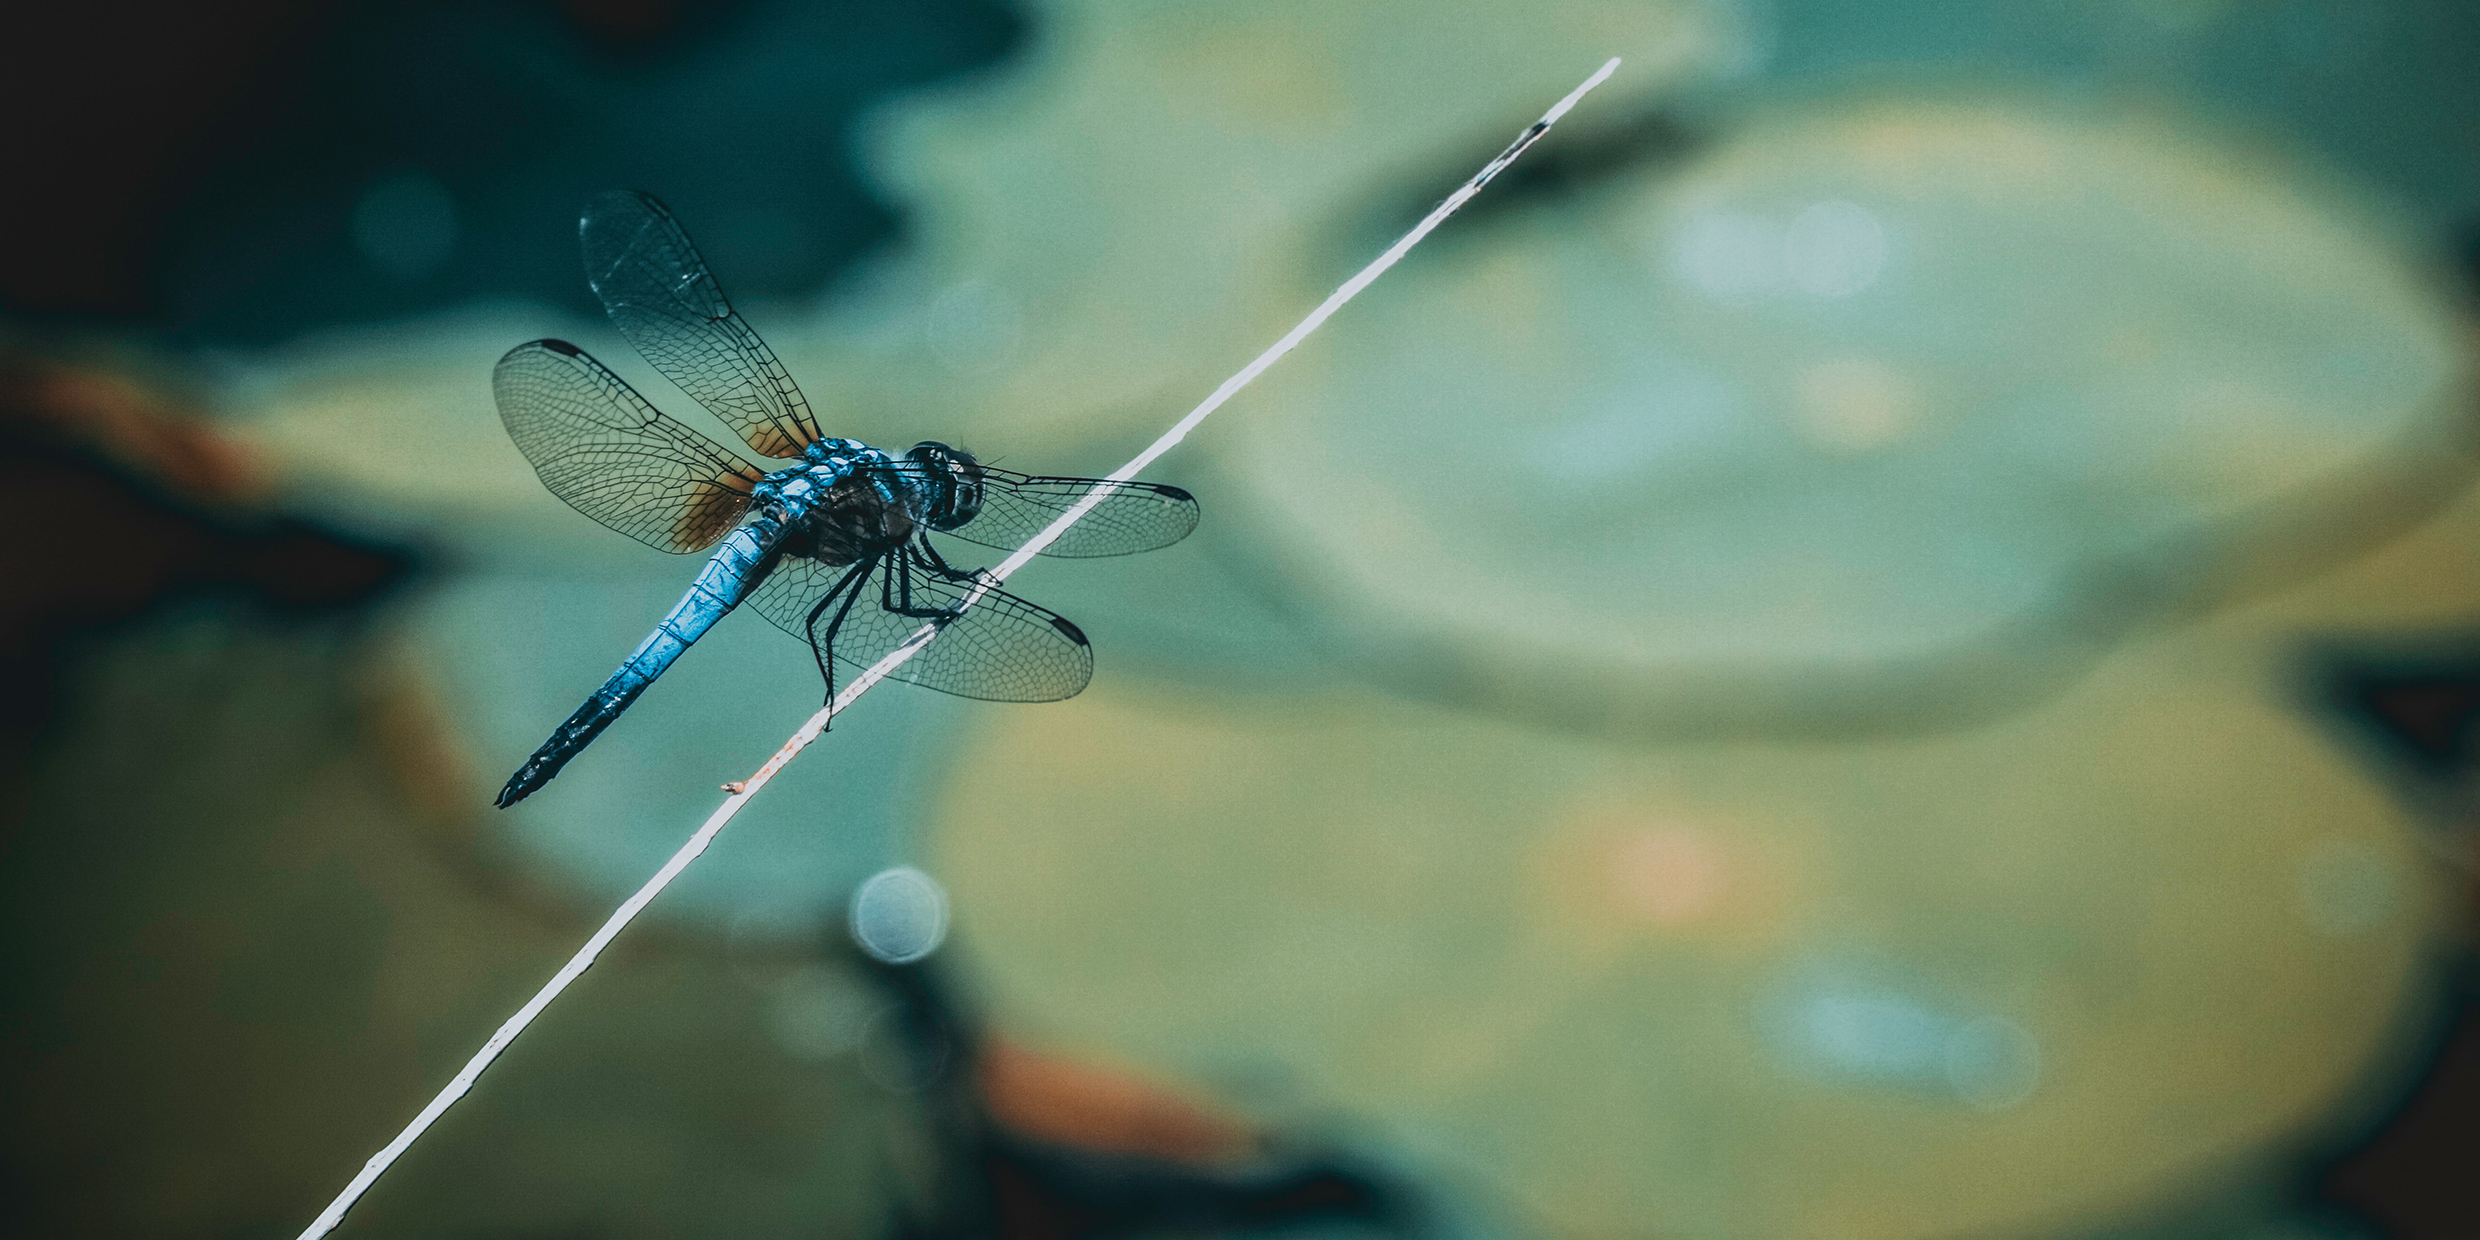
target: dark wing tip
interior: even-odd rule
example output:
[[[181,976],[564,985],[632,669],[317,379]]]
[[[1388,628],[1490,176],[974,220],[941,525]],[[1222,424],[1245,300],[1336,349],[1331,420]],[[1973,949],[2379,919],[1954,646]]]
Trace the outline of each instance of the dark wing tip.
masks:
[[[580,348],[567,342],[555,339],[540,339],[520,344],[510,349],[495,363],[494,382],[496,386],[511,368],[536,355],[547,353],[571,359],[585,359],[591,364],[591,358]]]
[[[1078,627],[1065,618],[1054,614],[1049,617],[1051,625],[1059,632],[1080,647],[1089,647],[1090,643],[1086,636]]]
[[[1165,484],[1153,484],[1158,494],[1173,500],[1192,504],[1196,502],[1192,493],[1182,488]]]

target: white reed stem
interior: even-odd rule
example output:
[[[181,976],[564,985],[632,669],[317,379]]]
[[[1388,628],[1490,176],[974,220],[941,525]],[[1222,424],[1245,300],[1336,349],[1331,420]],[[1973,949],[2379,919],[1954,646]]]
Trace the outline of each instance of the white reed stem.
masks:
[[[550,1003],[593,964],[602,950],[654,899],[695,860],[748,801],[823,730],[831,718],[926,647],[941,631],[945,621],[928,622],[859,676],[814,715],[748,779],[742,782],[648,882],[627,899],[549,982],[494,1033],[441,1092],[388,1144],[375,1155],[298,1239],[314,1240],[329,1233],[386,1170],[451,1106],[469,1092],[481,1074]],[[1325,322],[1333,313],[1367,287],[1523,153],[1586,94],[1607,79],[1621,63],[1615,56],[1566,96],[1379,257],[1346,282],[1295,327],[1221,386],[1131,461],[1106,477],[1113,484],[1130,480]],[[1116,488],[1097,487],[995,568],[987,571],[958,604],[959,615],[1039,554]]]

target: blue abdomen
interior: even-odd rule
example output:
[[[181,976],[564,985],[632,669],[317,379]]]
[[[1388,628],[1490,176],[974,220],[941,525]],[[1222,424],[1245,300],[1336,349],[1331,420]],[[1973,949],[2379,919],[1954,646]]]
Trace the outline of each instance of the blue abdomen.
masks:
[[[494,803],[505,809],[548,782],[723,616],[740,604],[764,577],[783,539],[784,524],[772,516],[762,516],[730,532],[702,568],[687,592],[623,664],[533,754],[510,779]]]

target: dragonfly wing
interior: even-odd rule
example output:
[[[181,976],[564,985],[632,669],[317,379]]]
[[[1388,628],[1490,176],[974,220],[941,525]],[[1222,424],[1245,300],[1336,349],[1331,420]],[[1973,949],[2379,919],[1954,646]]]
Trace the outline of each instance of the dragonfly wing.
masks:
[[[751,490],[763,475],[741,457],[653,408],[622,380],[575,346],[554,339],[520,345],[502,358],[494,371],[493,388],[504,426],[548,489],[585,515],[659,550],[681,554],[701,550],[737,524],[749,505]]]
[[[1132,481],[1119,484],[1043,553],[1055,557],[1086,558],[1131,554],[1161,548],[1182,540],[1197,526],[1199,515],[1195,497],[1179,487]],[[1011,552],[1096,488],[1112,485],[1098,479],[1026,475],[982,466],[984,486],[981,512],[952,536]]]
[[[612,321],[654,367],[736,431],[752,450],[766,457],[792,458],[821,436],[806,401],[779,360],[732,307],[685,231],[657,199],[636,190],[598,194],[580,217],[580,238],[588,278]]]
[[[1092,677],[1092,653],[1085,635],[1065,617],[995,588],[947,625],[935,641],[891,674],[894,678],[967,698],[1017,702],[1056,701],[1077,695]],[[786,557],[757,589],[750,603],[772,622],[806,641],[809,614],[840,585],[855,595],[829,651],[838,685],[843,685],[969,593],[971,584],[943,580],[911,561],[901,549],[852,579],[852,566],[829,566],[807,558]],[[818,621],[821,636],[845,600],[839,593]]]

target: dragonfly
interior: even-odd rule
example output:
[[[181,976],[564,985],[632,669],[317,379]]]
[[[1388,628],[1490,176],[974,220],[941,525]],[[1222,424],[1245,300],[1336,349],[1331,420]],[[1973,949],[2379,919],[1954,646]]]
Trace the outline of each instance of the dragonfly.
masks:
[[[660,411],[582,348],[550,338],[519,345],[497,363],[492,386],[506,431],[549,490],[588,517],[659,550],[684,555],[713,549],[683,596],[638,647],[515,772],[495,800],[504,809],[546,785],[720,619],[744,603],[809,645],[832,702],[839,672],[865,665],[930,624],[940,635],[892,676],[969,699],[1050,702],[1078,694],[1092,677],[1091,643],[1073,622],[949,563],[932,533],[1010,552],[1097,490],[1102,498],[1044,552],[1074,558],[1126,555],[1172,545],[1196,528],[1199,508],[1190,492],[1163,484],[1016,473],[984,464],[964,449],[925,440],[900,455],[820,432],[810,406],[774,353],[733,308],[685,230],[651,194],[619,190],[597,196],[580,216],[580,238],[589,282],[615,326],[651,366],[734,432],[763,466]]]

